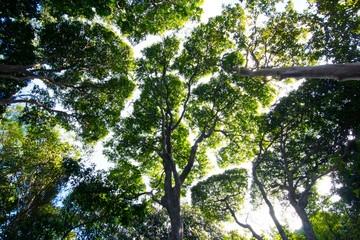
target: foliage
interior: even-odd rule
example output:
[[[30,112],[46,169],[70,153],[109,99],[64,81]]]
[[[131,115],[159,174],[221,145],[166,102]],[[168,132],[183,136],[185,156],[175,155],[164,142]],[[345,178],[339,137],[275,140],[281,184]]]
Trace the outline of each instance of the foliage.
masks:
[[[359,86],[357,82],[341,84],[333,81],[308,80],[297,90],[289,94],[289,96],[282,99],[264,119],[258,157],[254,162],[253,169],[258,176],[258,188],[262,187],[272,196],[276,196],[280,199],[285,199],[293,206],[303,222],[306,234],[312,229],[308,220],[309,215],[313,210],[310,203],[316,198],[314,186],[319,178],[332,172],[341,164],[345,164],[350,150],[350,146],[356,140],[348,140],[353,133],[358,131],[358,90]]]
[[[239,211],[242,204],[243,204],[247,187],[247,171],[244,169],[230,169],[221,174],[213,175],[205,180],[198,183],[191,189],[192,204],[200,208],[206,218],[212,221],[222,221],[231,219],[229,209],[235,212]]]
[[[247,9],[249,22],[247,26],[249,33],[243,36],[246,48],[246,58],[247,64],[244,66],[251,68],[270,68],[272,67],[304,65],[311,63],[311,57],[307,52],[306,38],[308,35],[308,31],[302,21],[302,15],[295,10],[291,1],[288,1],[284,10],[279,12],[275,6],[277,1],[248,1]],[[254,64],[249,63],[251,58],[254,62]]]
[[[124,36],[132,36],[137,42],[148,34],[160,33],[167,29],[178,28],[189,19],[196,20],[201,12],[199,5],[202,1],[148,1],[144,2],[134,1],[107,1],[101,3],[97,1],[74,1],[68,2],[53,0],[21,1],[6,1],[0,17],[3,24],[0,28],[0,48],[1,52],[0,67],[1,92],[0,99],[1,112],[5,111],[4,105],[23,103],[54,113],[58,117],[58,121],[68,129],[76,129],[84,140],[90,142],[104,137],[119,117],[125,101],[130,95],[134,89],[134,85],[130,78],[130,72],[133,63],[131,47],[120,38]],[[31,92],[16,93],[31,83],[34,88]],[[108,24],[117,24],[121,31],[120,37]],[[37,83],[34,79],[40,79],[42,84]],[[103,18],[97,20],[96,16]]]
[[[355,62],[359,61],[360,52],[357,46],[359,45],[359,37],[360,21],[358,17],[358,12],[360,7],[360,3],[357,1],[331,1],[318,0],[310,2],[311,6],[310,11],[305,16],[309,26],[312,36],[309,42],[309,50],[314,51],[318,58],[325,56],[325,59],[334,62],[340,63],[351,62]]]
[[[42,80],[43,85],[37,85],[28,93],[12,95],[10,99],[4,99],[3,103],[25,103],[31,105],[27,109],[30,118],[33,114],[31,108],[40,107],[56,114],[63,126],[67,128],[74,127],[75,123],[80,124],[79,134],[88,141],[96,140],[105,136],[108,128],[114,124],[120,115],[125,100],[131,93],[134,86],[127,74],[132,67],[131,48],[112,32],[98,24],[91,25],[78,22],[64,22],[44,24],[38,33],[39,41],[37,48],[38,59],[44,59],[30,70],[24,66],[13,66],[15,73],[20,75],[5,74],[1,76],[8,81],[22,82],[38,78]],[[63,110],[57,110],[55,105],[61,103]]]
[[[358,235],[359,209],[358,161],[360,124],[359,83],[352,81],[341,83],[328,80],[308,80],[296,91],[275,103],[269,113],[260,116],[259,110],[270,105],[275,93],[272,83],[284,68],[299,65],[311,66],[321,59],[336,63],[357,62],[359,57],[359,1],[311,1],[309,10],[304,13],[295,12],[291,0],[284,4],[284,11],[279,11],[280,0],[250,0],[224,8],[222,14],[197,25],[183,40],[176,36],[164,37],[162,41],[144,49],[142,58],[134,60],[128,40],[136,44],[150,34],[160,34],[169,29],[180,29],[186,21],[199,19],[201,1],[178,0],[114,1],[5,0],[0,15],[0,75],[1,151],[1,235],[13,238],[74,238],[105,239],[109,237],[123,239],[139,238],[206,239],[242,239],[238,233],[224,234],[218,226],[218,221],[233,219],[240,225],[250,230],[255,238],[262,239],[249,225],[238,222],[235,212],[240,212],[247,186],[246,170],[234,169],[209,177],[192,188],[193,201],[200,209],[182,205],[181,198],[196,180],[205,177],[211,167],[209,151],[216,152],[218,166],[226,168],[253,158],[253,179],[270,210],[280,235],[275,237],[302,239],[304,233],[309,238],[353,238]],[[86,168],[77,162],[78,155],[73,147],[59,140],[59,134],[53,128],[58,124],[69,130],[75,130],[85,144],[100,139],[113,130],[112,138],[107,143],[107,157],[118,165],[107,172]],[[290,202],[304,222],[303,232],[292,233],[278,224],[269,199],[277,198]],[[340,186],[334,189],[343,200],[329,207],[329,211],[318,211],[315,186],[319,178],[330,173]],[[5,112],[8,105],[20,103],[24,105],[22,113]],[[138,92],[125,115],[122,110],[136,87]],[[338,77],[325,71],[317,77]],[[61,201],[56,198],[62,188],[65,200]],[[160,204],[166,210],[152,207],[153,202]],[[343,65],[327,65],[329,71]],[[149,180],[148,192],[143,182]],[[309,229],[315,232],[314,236],[309,235]],[[297,68],[288,68],[294,73]]]
[[[144,239],[168,239],[170,235],[171,229],[166,211],[163,209],[158,209],[152,205],[148,210],[145,217],[143,221],[139,221],[133,222],[130,228],[126,228],[122,230],[123,234],[121,239],[131,239],[135,238]],[[212,221],[208,221],[204,219],[199,210],[196,208],[185,205],[182,209],[184,225],[184,239],[221,239],[225,236],[225,232],[223,228],[217,223]]]
[[[276,183],[270,174],[269,167],[274,165],[275,169],[282,169],[283,163],[286,157],[289,162],[292,157],[299,165],[294,168],[293,174],[302,174],[309,171],[305,176],[309,177],[317,171],[326,171],[326,165],[332,158],[336,159],[340,157],[339,152],[346,153],[345,149],[340,147],[348,144],[348,136],[357,131],[359,118],[357,112],[358,107],[357,89],[359,86],[357,82],[341,84],[334,81],[328,81],[308,80],[299,89],[280,101],[264,121],[263,131],[267,136],[262,145],[264,152],[264,157],[271,159],[271,162],[267,162],[266,168],[264,176],[272,181],[274,185],[278,186],[282,183]],[[285,152],[281,152],[282,146],[277,151],[277,141],[287,148]],[[303,181],[295,176],[294,180],[299,180],[298,184]],[[278,154],[283,154],[277,163]],[[271,150],[265,151],[271,146]],[[323,158],[323,161],[318,161]],[[323,155],[327,157],[320,157]]]
[[[163,0],[141,1],[127,1],[123,0],[119,1],[85,1],[77,0],[69,2],[65,2],[58,0],[44,0],[44,7],[49,14],[54,17],[59,18],[65,14],[72,17],[82,17],[91,20],[96,16],[100,16],[109,23],[114,25],[119,28],[121,33],[125,36],[129,36],[136,41],[143,39],[148,34],[158,34],[170,29],[178,29],[184,25],[188,20],[198,20],[202,10],[200,7],[202,0],[191,1],[187,0],[177,0],[169,1]]]
[[[59,222],[63,225],[61,234],[64,238],[70,234],[74,234],[79,237],[83,238],[100,239],[105,239],[111,236],[116,237],[120,230],[130,225],[134,220],[141,221],[144,216],[147,204],[137,199],[139,193],[144,190],[144,184],[142,183],[141,176],[136,168],[129,164],[112,169],[108,172],[96,171],[92,168],[82,168],[76,176],[72,178],[70,183],[72,187],[71,191],[62,203],[62,207],[59,210]]]
[[[341,216],[330,212],[318,212],[312,219],[313,227],[317,237],[319,240],[326,239],[347,239],[346,236],[342,235],[341,230],[342,225],[341,224]]]
[[[336,175],[335,181],[340,187],[336,188],[336,192],[341,196],[344,202],[353,208],[355,216],[359,209],[360,198],[359,189],[360,189],[359,182],[360,184],[359,177],[359,144],[358,140],[354,142],[350,147],[350,151],[348,156],[347,161],[340,165],[338,170],[335,175]]]
[[[14,239],[26,237],[32,234],[37,235],[42,228],[42,223],[33,226],[32,223],[43,218],[47,221],[51,222],[53,220],[46,218],[55,210],[51,202],[76,170],[77,153],[75,148],[69,144],[60,140],[59,132],[55,131],[52,126],[46,125],[24,125],[18,118],[18,111],[10,110],[1,120],[1,146],[0,156],[1,164],[0,195],[1,213],[0,222],[2,230],[1,236]],[[53,234],[43,229],[44,235]]]
[[[349,153],[345,161],[341,164],[337,170],[333,175],[333,179],[335,183],[333,189],[333,194],[338,194],[342,199],[332,207],[335,216],[340,215],[341,223],[341,234],[347,236],[347,238],[353,238],[359,235],[359,231],[357,227],[360,221],[359,214],[359,199],[360,201],[359,192],[359,144],[358,139],[350,145]]]
[[[134,160],[139,163],[143,173],[150,176],[150,185],[156,192],[153,196],[155,201],[160,203],[170,211],[181,208],[169,206],[175,203],[180,196],[171,196],[182,193],[186,188],[195,179],[203,176],[209,163],[206,153],[207,148],[216,147],[222,139],[219,133],[228,128],[226,124],[232,121],[234,125],[241,121],[243,128],[248,129],[246,123],[251,124],[260,104],[268,104],[272,94],[271,87],[262,87],[261,82],[248,79],[242,79],[235,75],[223,71],[216,73],[219,68],[207,63],[220,61],[224,53],[232,47],[231,41],[227,41],[227,35],[220,31],[213,31],[224,27],[221,18],[213,18],[206,24],[200,24],[186,41],[181,52],[179,50],[179,40],[175,37],[165,37],[163,41],[143,49],[144,58],[137,60],[136,79],[140,92],[140,97],[134,101],[132,114],[120,121],[114,135],[108,146],[113,146],[107,155],[118,162]],[[202,79],[211,74],[210,80],[203,83]],[[189,140],[190,133],[195,135],[192,144]],[[231,15],[226,15],[229,21]],[[204,42],[204,38],[210,41]]]
[[[30,19],[38,17],[38,14],[36,8],[37,4],[37,0],[29,1],[2,1],[3,6],[0,15],[2,24],[0,26],[0,64],[16,64],[27,65],[32,63],[35,61],[36,57],[34,53],[34,47],[32,43],[33,39],[35,38],[34,29],[29,22]],[[27,85],[27,81],[17,82],[10,82],[0,77],[0,99],[7,99]],[[0,105],[0,113],[5,112],[5,107]]]

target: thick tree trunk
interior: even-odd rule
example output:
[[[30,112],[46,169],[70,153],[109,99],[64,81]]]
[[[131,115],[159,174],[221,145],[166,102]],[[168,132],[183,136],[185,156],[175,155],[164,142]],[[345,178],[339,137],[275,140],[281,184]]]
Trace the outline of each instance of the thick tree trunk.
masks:
[[[315,240],[317,239],[315,234],[311,223],[305,210],[306,207],[308,203],[308,199],[310,187],[308,188],[296,198],[295,196],[297,195],[294,186],[292,176],[289,180],[288,178],[289,184],[289,189],[288,196],[290,204],[291,204],[300,218],[302,222],[303,227],[307,240]]]
[[[231,69],[241,76],[255,77],[259,77],[263,76],[268,77],[276,77],[281,79],[292,78],[308,78],[331,79],[341,81],[356,80],[360,80],[360,61],[355,63],[335,64],[331,64],[315,66],[304,66],[290,67],[270,68],[255,70],[254,71],[244,68],[229,68],[227,69]],[[226,66],[222,67],[227,68]]]
[[[293,205],[294,208],[300,218],[302,222],[303,227],[307,240],[315,240],[317,239],[315,234],[311,223],[307,215],[306,211],[302,208],[296,205],[295,206]]]
[[[181,214],[180,205],[180,200],[178,204],[174,204],[173,209],[169,210],[168,211],[171,221],[171,227],[172,227],[171,231],[171,235],[170,239],[173,240],[182,240],[183,238],[183,222]]]
[[[162,203],[165,207],[166,208],[170,218],[171,222],[171,235],[170,239],[173,240],[182,240],[183,238],[183,222],[181,213],[180,196],[180,191],[176,191],[176,188],[172,188],[171,191],[162,198]]]
[[[14,65],[0,64],[0,72],[5,73],[23,73],[27,72],[27,66],[18,65]]]
[[[178,176],[175,165],[170,154],[163,155],[164,168],[165,172],[164,189],[165,193],[161,200],[162,205],[165,207],[169,215],[171,222],[171,233],[170,240],[183,240],[183,223],[181,213],[180,197],[181,187],[181,183]],[[174,180],[174,187],[173,184],[173,178]]]

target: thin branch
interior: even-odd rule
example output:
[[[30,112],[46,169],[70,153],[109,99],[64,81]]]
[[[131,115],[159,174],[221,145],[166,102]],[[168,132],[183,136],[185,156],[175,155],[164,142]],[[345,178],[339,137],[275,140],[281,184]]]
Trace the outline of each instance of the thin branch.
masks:
[[[248,224],[244,224],[242,223],[238,220],[234,211],[230,206],[227,201],[226,199],[225,201],[227,211],[228,210],[229,210],[233,218],[238,225],[249,230],[250,230],[253,235],[253,237],[254,237],[259,240],[263,240],[263,238],[254,231],[252,227]]]
[[[45,63],[49,60],[57,56],[57,54],[53,54],[48,57],[37,63],[30,65],[23,66],[26,68],[26,69],[40,66]]]
[[[33,104],[45,109],[47,111],[53,113],[59,113],[64,114],[68,116],[72,116],[72,114],[70,114],[64,111],[52,109],[48,107],[42,103],[38,101],[32,99],[26,100],[27,99],[23,99],[15,100],[7,99],[5,100],[0,100],[0,106],[3,106],[7,104],[20,103],[26,103]]]
[[[288,240],[288,238],[283,228],[277,218],[275,214],[275,211],[272,205],[272,204],[268,198],[265,190],[264,187],[258,178],[256,171],[257,164],[255,163],[258,161],[254,161],[252,169],[253,177],[255,183],[258,187],[261,193],[263,198],[269,209],[269,213],[279,232],[281,236],[284,240]]]

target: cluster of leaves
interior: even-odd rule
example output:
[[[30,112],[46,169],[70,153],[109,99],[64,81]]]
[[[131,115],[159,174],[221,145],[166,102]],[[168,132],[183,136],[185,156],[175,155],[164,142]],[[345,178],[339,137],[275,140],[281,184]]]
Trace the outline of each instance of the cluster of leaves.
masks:
[[[67,143],[60,141],[58,132],[54,130],[51,125],[46,125],[46,122],[38,125],[24,125],[18,118],[18,112],[11,111],[1,118],[1,125],[0,162],[1,166],[0,185],[0,198],[1,212],[0,214],[1,236],[14,239],[18,237],[25,237],[34,232],[27,228],[34,222],[46,216],[55,210],[51,202],[56,196],[59,191],[74,173],[77,159],[76,149]],[[34,231],[39,231],[42,229],[34,227]]]
[[[262,139],[259,146],[259,153],[257,159],[254,163],[253,169],[257,174],[262,185],[272,197],[277,196],[281,200],[286,200],[294,207],[304,224],[308,222],[308,218],[318,210],[312,201],[316,200],[315,185],[320,178],[334,171],[341,165],[346,163],[351,153],[351,147],[358,139],[358,134],[353,135],[357,130],[359,125],[358,106],[358,82],[351,82],[343,84],[329,80],[307,80],[297,91],[290,93],[288,97],[283,98],[265,118]]]
[[[249,33],[247,35],[243,34],[243,42],[246,48],[246,55],[247,67],[258,68],[266,68],[284,66],[304,65],[309,64],[311,60],[311,56],[307,50],[306,38],[308,35],[308,31],[303,23],[303,15],[296,11],[291,1],[288,1],[284,8],[284,11],[279,12],[275,6],[277,2],[283,1],[249,1],[247,8],[249,16],[247,16],[249,23],[247,27]],[[252,58],[253,64],[249,63]]]
[[[61,123],[68,128],[73,127],[80,124],[81,128],[79,132],[84,139],[91,141],[104,137],[107,133],[107,129],[119,116],[125,100],[134,89],[134,85],[129,78],[128,74],[132,67],[132,55],[130,47],[113,32],[100,24],[74,20],[62,19],[55,21],[48,19],[42,9],[46,4],[39,1],[34,2],[22,1],[14,1],[14,4],[8,4],[1,17],[3,21],[1,39],[1,52],[2,56],[0,69],[3,95],[0,100],[2,106],[14,103],[26,103],[31,108],[41,108],[57,115]],[[35,85],[34,90],[16,94],[18,91],[31,82]],[[40,79],[43,83],[42,85],[36,84],[33,79]],[[23,24],[25,29],[14,26]],[[57,106],[61,104],[61,110]]]
[[[126,36],[130,36],[135,42],[139,41],[144,38],[148,34],[158,34],[170,29],[179,29],[188,21],[198,20],[202,10],[200,7],[202,0],[191,1],[185,0],[177,0],[169,1],[165,0],[129,1],[124,0],[116,1],[87,1],[77,0],[69,2],[64,2],[60,0],[45,0],[43,3],[45,7],[45,11],[56,18],[60,18],[65,14],[71,17],[82,17],[91,20],[98,16],[102,17],[105,21],[119,28],[121,33]]]
[[[70,193],[61,203],[62,205],[59,209],[58,217],[63,229],[63,238],[69,235],[75,234],[80,237],[84,237],[94,239],[101,239],[111,236],[117,237],[121,229],[130,226],[134,220],[141,221],[145,216],[146,208],[147,204],[142,201],[135,201],[139,193],[144,190],[144,185],[142,182],[140,172],[133,166],[129,164],[109,170],[108,172],[100,171],[96,171],[92,168],[81,168],[76,176],[72,178],[69,184],[71,186]]]
[[[1,170],[0,181],[0,199],[1,211],[0,215],[1,237],[15,239],[32,238],[36,237],[50,239],[54,239],[81,236],[97,239],[118,232],[120,226],[126,227],[135,217],[141,219],[144,214],[146,207],[145,203],[134,201],[140,192],[144,191],[140,173],[135,166],[125,164],[112,169],[108,172],[95,171],[93,167],[85,167],[79,163],[79,154],[75,147],[60,140],[60,135],[51,121],[46,121],[46,117],[40,115],[38,121],[24,124],[19,113],[22,109],[9,110],[1,119],[0,124],[1,128],[0,159]],[[63,200],[61,196],[66,196]]]
[[[337,63],[354,62],[359,61],[360,52],[357,46],[359,45],[360,23],[358,12],[360,8],[360,3],[357,1],[333,1],[318,0],[310,2],[311,6],[312,7],[306,16],[306,20],[309,24],[310,30],[313,33],[309,43],[309,50],[314,51],[317,58],[325,57],[326,60]]]
[[[35,37],[34,30],[29,21],[30,19],[38,17],[39,15],[36,9],[37,5],[37,0],[32,1],[4,1],[2,9],[0,13],[1,24],[0,29],[0,64],[15,64],[26,65],[31,64],[35,61],[36,57],[34,53],[34,48],[32,41]],[[22,88],[26,86],[28,81],[16,82],[10,82],[0,77],[0,99],[7,99],[17,92]],[[6,108],[4,106],[0,106],[0,113],[4,112]]]
[[[230,170],[226,170],[223,174],[213,175],[205,180],[198,183],[191,189],[192,197],[192,204],[199,207],[206,218],[212,221],[225,221],[230,219],[230,211],[236,212],[240,210],[240,206],[243,204],[247,187],[247,171],[244,169],[232,169]]]
[[[121,230],[121,239],[132,239],[136,238],[143,239],[169,239],[171,230],[171,226],[169,223],[167,212],[163,209],[159,209],[155,206],[149,206],[144,218],[132,223],[130,227],[125,228]],[[187,205],[183,205],[182,211],[184,226],[184,239],[223,239],[228,235],[219,223],[212,221],[205,220],[200,212],[197,208]]]

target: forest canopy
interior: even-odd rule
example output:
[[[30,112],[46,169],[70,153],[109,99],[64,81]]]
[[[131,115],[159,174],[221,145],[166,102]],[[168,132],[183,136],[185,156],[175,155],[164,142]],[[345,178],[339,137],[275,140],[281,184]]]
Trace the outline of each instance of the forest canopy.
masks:
[[[223,6],[221,13],[201,22],[203,0],[88,1],[28,0],[3,0],[0,16],[0,239],[174,239],[353,239],[359,235],[360,185],[359,155],[360,143],[360,1],[324,0],[307,1],[307,9],[298,12],[291,0],[242,0]],[[105,157],[113,166],[102,170],[86,162],[97,143],[103,145]],[[265,208],[260,214],[269,214],[268,230],[250,219]],[[320,194],[319,187],[324,177],[331,180],[331,189],[327,195]],[[140,54],[134,55],[134,48],[154,37],[161,39],[144,47]],[[287,223],[290,213],[301,221],[301,227],[297,230]],[[225,227],[231,222],[237,225],[236,231]]]

